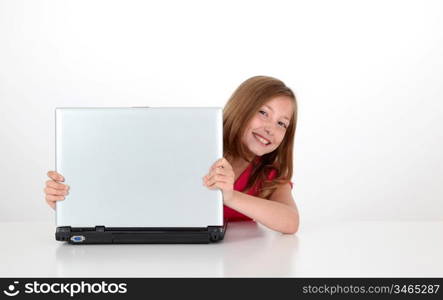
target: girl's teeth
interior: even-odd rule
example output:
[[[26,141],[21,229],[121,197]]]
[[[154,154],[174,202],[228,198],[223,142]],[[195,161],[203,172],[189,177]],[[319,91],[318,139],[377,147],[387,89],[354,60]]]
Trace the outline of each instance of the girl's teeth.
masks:
[[[254,134],[255,137],[264,144],[266,145],[270,143],[271,142],[269,142],[258,136]]]

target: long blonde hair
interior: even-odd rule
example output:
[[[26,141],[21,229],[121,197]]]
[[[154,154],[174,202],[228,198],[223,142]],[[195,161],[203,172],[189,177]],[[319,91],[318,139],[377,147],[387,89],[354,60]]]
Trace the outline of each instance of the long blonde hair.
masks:
[[[248,183],[243,192],[247,191],[253,186],[259,183],[262,183],[257,196],[261,198],[269,198],[272,193],[276,190],[277,185],[288,183],[292,177],[293,173],[293,151],[294,141],[297,119],[297,103],[296,98],[292,90],[281,81],[275,78],[266,76],[254,76],[243,82],[234,92],[226,104],[223,111],[223,133],[224,155],[226,159],[240,157],[247,161],[252,162],[247,158],[253,155],[241,142],[241,138],[248,123],[252,118],[266,102],[277,96],[287,96],[293,100],[294,108],[294,113],[286,130],[285,135],[279,147],[272,152],[263,155],[258,163],[253,162],[254,164]],[[272,169],[276,169],[278,175],[272,180],[267,180],[267,176]]]

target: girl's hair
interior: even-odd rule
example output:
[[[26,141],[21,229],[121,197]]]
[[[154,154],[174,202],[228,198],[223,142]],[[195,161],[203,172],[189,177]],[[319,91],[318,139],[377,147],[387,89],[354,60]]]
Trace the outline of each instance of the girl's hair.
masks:
[[[247,124],[252,118],[266,102],[277,96],[287,96],[293,100],[294,113],[286,130],[285,135],[279,147],[272,152],[262,156],[259,162],[255,160],[249,181],[243,192],[247,191],[253,186],[261,182],[261,187],[258,191],[258,197],[263,198],[268,198],[276,189],[279,184],[289,183],[293,173],[293,148],[297,117],[297,103],[296,98],[292,90],[281,81],[275,78],[266,76],[254,76],[243,82],[234,92],[226,104],[223,111],[223,133],[224,155],[227,159],[240,157],[247,161],[252,162],[247,158],[256,156],[246,148],[241,141],[243,135]],[[267,176],[272,169],[276,169],[278,175],[272,180],[267,180]]]

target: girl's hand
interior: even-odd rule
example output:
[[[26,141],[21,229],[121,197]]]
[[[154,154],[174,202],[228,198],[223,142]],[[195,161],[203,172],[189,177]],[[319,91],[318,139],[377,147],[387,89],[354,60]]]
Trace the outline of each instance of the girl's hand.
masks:
[[[64,200],[66,195],[68,194],[69,186],[65,184],[59,183],[64,181],[64,177],[60,174],[54,171],[48,171],[47,176],[52,179],[47,181],[46,180],[46,185],[44,189],[45,197],[46,201],[51,208],[55,209],[55,205],[56,201]]]
[[[233,189],[235,175],[232,167],[228,161],[224,158],[221,158],[214,163],[211,167],[208,174],[203,177],[203,185],[207,187],[212,190],[219,188],[218,189],[222,190],[223,196],[223,200],[225,204],[230,202],[233,197],[234,187]]]

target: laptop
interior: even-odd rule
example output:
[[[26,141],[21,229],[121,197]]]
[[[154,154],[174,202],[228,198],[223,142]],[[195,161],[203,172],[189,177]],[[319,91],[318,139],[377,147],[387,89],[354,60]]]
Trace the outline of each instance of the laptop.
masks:
[[[223,129],[222,108],[216,107],[108,107],[104,108],[55,108],[56,138],[56,171],[63,175],[70,188],[69,194],[56,204],[56,240],[76,244],[143,243],[205,243],[218,242],[224,238],[227,223],[223,218],[223,196],[220,189],[211,190],[203,185],[202,178],[217,159],[223,157]]]

